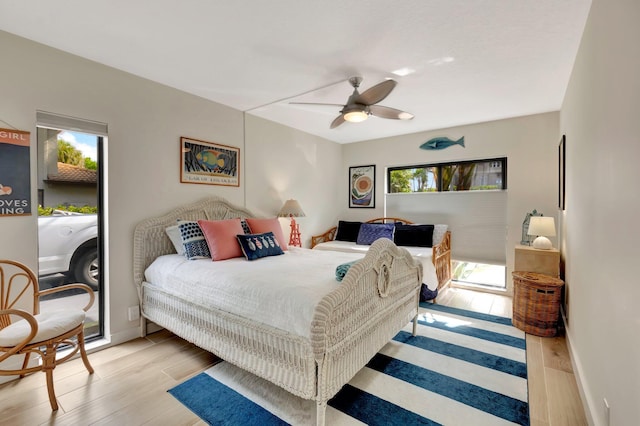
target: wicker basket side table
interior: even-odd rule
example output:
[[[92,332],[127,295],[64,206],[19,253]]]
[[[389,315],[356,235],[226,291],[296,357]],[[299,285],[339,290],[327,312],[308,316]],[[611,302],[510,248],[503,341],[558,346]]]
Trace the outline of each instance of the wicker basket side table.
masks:
[[[546,337],[556,336],[557,332],[561,297],[561,292],[564,282],[560,279],[537,273],[531,272],[513,271],[514,290],[512,323],[516,327],[530,334]]]

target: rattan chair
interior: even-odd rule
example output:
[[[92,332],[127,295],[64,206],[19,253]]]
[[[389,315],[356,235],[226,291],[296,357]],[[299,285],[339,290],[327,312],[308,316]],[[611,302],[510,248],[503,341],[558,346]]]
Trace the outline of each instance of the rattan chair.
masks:
[[[69,284],[41,291],[35,274],[27,267],[21,263],[9,260],[0,260],[0,376],[23,376],[38,371],[45,371],[50,403],[53,411],[58,409],[53,382],[53,371],[57,365],[68,360],[79,351],[85,366],[91,375],[94,371],[88,360],[84,345],[84,323],[86,312],[93,304],[95,297],[91,288],[84,284]],[[89,302],[83,309],[66,308],[62,310],[40,313],[40,297],[71,289],[83,289],[89,294]],[[6,369],[2,362],[13,356],[6,364],[24,354],[24,360],[20,369]],[[57,348],[67,345],[71,348],[70,352],[57,360]],[[40,357],[35,366],[29,366],[31,353]]]

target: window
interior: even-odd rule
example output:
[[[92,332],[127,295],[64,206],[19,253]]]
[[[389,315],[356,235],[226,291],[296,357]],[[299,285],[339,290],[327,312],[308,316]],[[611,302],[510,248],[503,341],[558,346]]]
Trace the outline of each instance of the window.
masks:
[[[107,124],[45,112],[37,111],[38,153],[38,266],[39,284],[41,290],[64,284],[79,282],[87,284],[95,290],[95,303],[87,313],[84,332],[86,340],[96,339],[104,335],[104,291],[105,283],[100,272],[105,264],[104,254],[103,222],[104,178],[103,156],[107,132]],[[64,292],[42,301],[50,309],[64,309],[66,298],[77,296]]]
[[[399,167],[391,167],[387,169],[388,193],[439,192],[466,191],[503,190],[507,188],[506,179],[507,158],[496,158],[492,159],[430,164]]]

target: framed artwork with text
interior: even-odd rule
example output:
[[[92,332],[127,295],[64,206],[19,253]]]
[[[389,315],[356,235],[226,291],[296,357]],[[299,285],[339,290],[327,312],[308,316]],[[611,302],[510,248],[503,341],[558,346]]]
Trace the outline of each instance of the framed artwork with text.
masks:
[[[213,185],[234,186],[238,187],[240,184],[240,149],[235,147],[183,137],[180,137],[180,144],[181,167],[180,180],[183,183],[206,184]]]

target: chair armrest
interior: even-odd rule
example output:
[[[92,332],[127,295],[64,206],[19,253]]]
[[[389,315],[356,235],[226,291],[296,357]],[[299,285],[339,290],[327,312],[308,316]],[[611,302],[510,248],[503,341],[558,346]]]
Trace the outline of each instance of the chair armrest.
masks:
[[[6,309],[4,310],[0,310],[0,318],[7,316],[12,315],[20,316],[28,322],[31,328],[31,331],[27,337],[18,344],[14,346],[8,351],[4,352],[0,356],[0,362],[1,362],[13,355],[17,353],[21,350],[34,338],[38,331],[38,324],[34,316],[27,312],[23,310],[13,309]]]
[[[83,309],[86,312],[93,304],[95,299],[95,295],[92,289],[88,285],[79,283],[75,283],[73,284],[68,284],[56,287],[38,292],[38,297],[60,292],[72,289],[81,289],[87,292],[89,296],[89,301]]]
[[[311,237],[311,247],[312,249],[318,244],[325,242],[332,241],[334,240],[337,229],[337,227],[333,227],[330,229],[322,234],[314,236]]]

